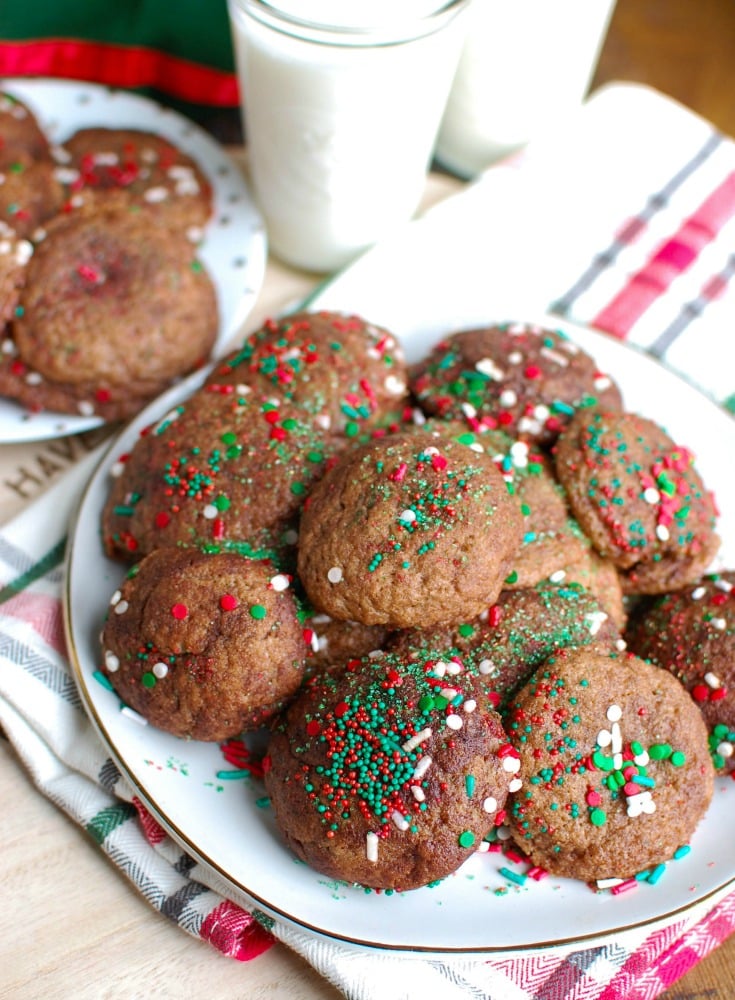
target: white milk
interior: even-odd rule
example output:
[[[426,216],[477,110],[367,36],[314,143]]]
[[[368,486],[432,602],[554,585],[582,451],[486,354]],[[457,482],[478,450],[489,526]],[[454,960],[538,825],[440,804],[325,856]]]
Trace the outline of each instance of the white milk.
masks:
[[[495,160],[514,151],[542,132],[553,129],[554,123],[580,105],[592,78],[616,0],[473,0],[466,14],[468,25],[466,40],[441,127],[436,150],[437,159],[447,168],[465,177],[473,176]]]
[[[254,192],[265,218],[270,249],[288,263],[310,270],[333,271],[414,214],[422,194],[438,128],[463,42],[463,0],[283,0],[276,5],[287,18],[269,14],[275,7],[260,0],[230,0],[230,13],[241,91],[250,169]],[[385,43],[391,36],[406,39],[397,44]],[[312,28],[298,17],[318,23]]]

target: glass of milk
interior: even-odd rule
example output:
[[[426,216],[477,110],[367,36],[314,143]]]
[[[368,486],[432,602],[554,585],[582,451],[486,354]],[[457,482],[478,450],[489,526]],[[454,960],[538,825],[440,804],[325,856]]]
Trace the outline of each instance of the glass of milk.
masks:
[[[439,125],[464,41],[464,10],[469,0],[228,0],[239,80],[251,183],[266,223],[270,250],[285,262],[307,270],[327,273],[339,268],[414,214],[422,195]]]
[[[437,160],[447,169],[465,178],[474,176],[491,163],[521,148],[531,139],[549,130],[581,104],[592,79],[616,0],[472,0],[465,16],[468,23],[465,43],[441,125],[436,150]]]

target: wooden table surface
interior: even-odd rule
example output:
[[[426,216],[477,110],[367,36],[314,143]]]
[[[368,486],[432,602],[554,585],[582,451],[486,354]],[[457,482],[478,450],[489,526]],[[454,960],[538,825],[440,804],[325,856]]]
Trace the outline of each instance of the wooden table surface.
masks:
[[[192,939],[150,908],[82,832],[35,790],[7,743],[0,739],[0,790],[3,861],[0,872],[0,1000],[131,998],[220,998],[327,1000],[341,995],[297,956],[279,944],[254,961],[241,964],[221,956],[209,946]],[[735,135],[735,0],[619,0],[593,85],[620,79],[644,82],[666,93],[703,115],[728,134]],[[735,996],[735,935],[661,995],[661,1000],[730,1000]],[[252,322],[295,300],[313,284],[314,278],[270,261],[267,276]],[[434,176],[427,191],[430,201],[456,189],[458,181]]]

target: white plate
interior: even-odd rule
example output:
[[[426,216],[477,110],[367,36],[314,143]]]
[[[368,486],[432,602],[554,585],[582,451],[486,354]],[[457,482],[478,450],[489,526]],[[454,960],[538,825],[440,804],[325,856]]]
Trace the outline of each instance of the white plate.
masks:
[[[65,602],[69,649],[82,696],[92,719],[120,767],[152,811],[186,851],[222,875],[234,897],[314,933],[345,942],[413,954],[488,954],[592,940],[644,924],[655,924],[700,901],[735,878],[735,839],[728,835],[735,796],[731,779],[719,779],[711,808],[696,833],[689,856],[669,864],[664,877],[655,886],[643,883],[626,894],[593,893],[585,883],[553,878],[517,886],[498,871],[504,862],[498,854],[475,855],[437,887],[388,896],[326,879],[296,860],[280,841],[270,810],[260,803],[263,785],[255,779],[231,780],[221,775],[230,769],[217,746],[182,741],[125,717],[117,697],[92,677],[100,658],[98,634],[110,598],[124,572],[122,567],[105,559],[100,549],[99,518],[108,487],[109,468],[119,453],[128,450],[141,425],[163,414],[177,397],[175,390],[149,408],[112,446],[85,492],[69,545]],[[667,427],[676,440],[693,448],[703,478],[716,493],[721,506],[722,564],[735,565],[735,485],[730,477],[735,446],[735,422],[709,399],[648,357],[605,336],[551,319],[597,359],[623,386],[626,408],[651,416]],[[401,335],[410,357],[418,356],[458,318],[453,295],[446,328],[434,309],[412,327],[402,323]],[[341,295],[342,286],[359,299],[359,265],[322,292],[312,304],[352,307]],[[364,290],[360,307],[367,318],[374,318],[365,307],[371,298],[382,322],[390,320],[390,282]],[[395,310],[403,308],[399,289]]]
[[[88,83],[43,79],[26,80],[5,78],[0,81],[0,88],[28,104],[52,143],[61,143],[78,129],[95,126],[142,129],[163,135],[196,160],[212,185],[214,205],[213,215],[205,230],[198,254],[207,267],[216,289],[220,322],[214,354],[220,353],[237,332],[253,306],[263,281],[267,251],[264,224],[239,167],[207,132],[180,114],[145,97]],[[32,413],[10,400],[0,398],[0,442],[7,443],[47,439],[82,431],[102,424],[102,419],[47,412]]]

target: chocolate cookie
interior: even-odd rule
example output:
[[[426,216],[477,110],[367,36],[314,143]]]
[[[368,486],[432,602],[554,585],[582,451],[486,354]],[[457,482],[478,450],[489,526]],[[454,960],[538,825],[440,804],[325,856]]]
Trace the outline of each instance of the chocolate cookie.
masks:
[[[452,627],[402,630],[391,634],[386,641],[386,648],[413,662],[443,664],[451,673],[459,663],[463,670],[476,680],[483,698],[503,713],[509,699],[534,670],[552,654],[564,648],[593,647],[605,652],[619,651],[625,646],[622,637],[611,618],[590,593],[578,584],[557,584],[545,582],[531,588],[502,591],[495,604],[479,617]]]
[[[343,672],[311,678],[300,695],[275,723],[264,765],[266,786],[278,826],[288,846],[302,860],[329,877],[376,888],[407,890],[439,880],[457,869],[501,819],[508,790],[520,786],[517,757],[509,745],[497,714],[478,705],[460,673],[450,679],[426,673],[395,656],[386,655],[349,664]]]
[[[729,571],[707,576],[683,589],[651,600],[641,605],[632,616],[626,635],[629,646],[636,654],[672,672],[685,687],[701,710],[709,733],[709,743],[715,766],[720,771],[735,771],[735,572]]]
[[[703,574],[720,544],[715,531],[715,505],[695,466],[693,453],[676,443],[658,424],[632,412],[578,412],[560,437],[555,448],[556,473],[566,491],[572,512],[598,552],[619,567],[624,591],[630,593],[660,593],[680,587]]]
[[[314,488],[302,514],[297,573],[314,608],[336,618],[395,628],[457,622],[476,615],[497,598],[521,542],[522,517],[492,459],[448,438],[408,430],[346,452]]]
[[[191,229],[197,242],[201,229],[212,215],[212,190],[210,182],[195,160],[165,137],[141,130],[93,127],[78,130],[63,143],[69,158],[64,171],[70,193],[71,204],[77,207],[108,203],[114,194],[122,194],[137,209],[164,219],[167,225],[182,231]]]
[[[630,654],[607,656],[594,650],[565,650],[542,665],[514,699],[505,719],[506,729],[521,759],[525,788],[512,797],[508,817],[513,838],[534,863],[554,874],[589,881],[611,878],[625,878],[669,860],[677,849],[688,842],[711,801],[714,775],[703,718],[686,691],[671,674]]]
[[[5,169],[20,161],[47,159],[49,155],[49,146],[47,138],[34,113],[27,103],[5,92],[0,92],[0,169]]]
[[[157,727],[180,737],[216,742],[259,727],[295,693],[303,676],[306,648],[292,593],[273,584],[279,575],[270,563],[224,553],[208,555],[193,549],[159,549],[137,564],[113,596],[102,636],[103,659],[102,670],[124,702]]]
[[[407,373],[402,350],[397,340],[390,332],[356,316],[327,311],[294,313],[278,319],[270,319],[259,329],[249,335],[241,346],[215,366],[207,381],[215,385],[248,384],[260,392],[274,391],[282,398],[297,405],[311,416],[321,432],[355,442],[365,432],[388,426],[401,418],[407,399]]]
[[[158,547],[185,544],[250,550],[262,547],[262,531],[277,535],[290,527],[310,489],[324,470],[330,452],[311,421],[292,405],[278,403],[273,393],[263,400],[245,386],[229,393],[210,385],[200,388],[140,436],[131,450],[113,468],[113,481],[102,515],[102,534],[107,553],[114,558],[136,559]]]
[[[457,332],[442,339],[423,360],[412,369],[410,386],[425,412],[446,418],[465,419],[472,429],[499,427],[514,437],[546,445],[551,444],[576,410],[596,407],[621,408],[620,393],[610,377],[599,372],[595,361],[562,333],[532,324],[516,322]]]
[[[54,409],[64,412],[96,413],[110,420],[130,416],[175,380],[205,361],[214,343],[218,324],[216,296],[211,280],[187,243],[171,239],[170,233],[125,210],[110,209],[86,215],[63,215],[49,224],[46,238],[38,245],[29,263],[13,331],[17,352],[14,372],[0,371],[0,392],[35,409]]]

